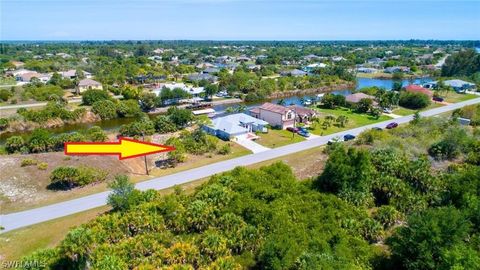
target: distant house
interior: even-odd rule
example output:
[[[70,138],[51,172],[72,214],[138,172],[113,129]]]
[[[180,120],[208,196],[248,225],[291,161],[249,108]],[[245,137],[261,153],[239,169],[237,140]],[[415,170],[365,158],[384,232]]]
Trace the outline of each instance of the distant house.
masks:
[[[294,69],[292,70],[282,71],[280,74],[283,76],[290,76],[297,77],[306,76],[308,73],[304,71],[298,69]]]
[[[215,76],[210,74],[196,73],[186,76],[188,77],[186,78],[190,81],[194,82],[198,82],[204,80],[211,82],[216,82],[218,79],[219,78]]]
[[[254,117],[263,120],[267,122],[274,127],[278,127],[284,129],[288,127],[293,127],[295,123],[295,117],[296,117],[294,109],[286,107],[281,105],[270,103],[265,103],[258,107],[254,108],[250,110],[250,114]]]
[[[213,119],[211,124],[205,125],[201,128],[208,133],[212,135],[216,136],[224,140],[229,140],[239,138],[247,138],[248,134],[254,132],[258,131],[262,132],[266,132],[266,127],[268,124],[267,122],[253,117],[243,113],[239,113]]]
[[[195,87],[187,86],[186,84],[182,83],[177,83],[173,82],[175,83],[163,83],[159,85],[159,87],[151,91],[154,93],[158,96],[163,88],[167,88],[171,90],[178,88],[181,89],[189,94],[194,98],[198,98],[205,92],[204,87]]]
[[[419,85],[414,85],[413,84],[406,86],[405,89],[407,92],[416,93],[421,93],[426,95],[430,97],[431,99],[433,96],[433,91],[430,90]]]
[[[219,72],[221,71],[217,68],[211,67],[209,67],[205,69],[201,72],[204,74],[214,74]]]
[[[360,67],[356,69],[357,72],[362,73],[368,73],[370,74],[378,72],[379,71],[375,68]]]
[[[384,69],[384,72],[387,73],[405,72],[410,72],[410,68],[409,67],[399,66],[396,66],[392,67],[388,67]]]
[[[77,77],[76,70],[72,69],[70,70],[59,72],[59,73],[63,78],[70,79],[75,79]],[[82,71],[85,78],[89,79],[92,78],[92,74],[88,72],[84,71]]]
[[[236,58],[236,61],[239,62],[246,62],[251,61],[251,58],[244,56],[240,56]]]
[[[309,61],[321,59],[322,58],[314,54],[310,54],[305,56],[304,55],[304,60]]]
[[[375,100],[375,97],[361,92],[356,93],[352,94],[346,96],[345,98],[346,102],[351,104],[355,104],[359,103],[362,99],[370,99],[374,101],[374,103],[374,104],[378,104],[373,100]]]
[[[51,78],[51,75],[49,74],[44,74],[33,71],[34,72],[30,72],[20,73],[15,77],[17,81],[26,83],[31,82],[33,78],[36,78],[41,81],[40,82],[44,83],[48,82]]]
[[[367,64],[369,64],[369,65],[378,67],[386,61],[380,58],[372,58],[367,60]]]
[[[444,85],[452,87],[455,91],[460,92],[464,92],[469,90],[473,90],[476,88],[475,85],[475,84],[461,80],[457,79],[452,79],[454,80],[448,80],[444,81]]]
[[[102,84],[92,79],[81,79],[76,89],[77,93],[82,93],[87,90],[92,89],[97,89],[102,90],[103,88]]]
[[[303,71],[307,72],[311,72],[318,68],[323,68],[327,67],[327,65],[323,63],[312,63],[314,64],[310,64],[302,68],[303,70]]]

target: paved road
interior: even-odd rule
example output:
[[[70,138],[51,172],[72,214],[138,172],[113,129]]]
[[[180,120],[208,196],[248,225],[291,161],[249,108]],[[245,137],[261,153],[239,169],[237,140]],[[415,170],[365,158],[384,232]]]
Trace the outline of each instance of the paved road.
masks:
[[[246,166],[268,160],[324,145],[333,137],[342,136],[347,133],[357,135],[363,131],[375,127],[380,127],[384,128],[388,123],[394,121],[400,124],[409,122],[412,118],[412,115],[365,126],[346,131],[324,136],[285,146],[216,163],[193,169],[153,179],[136,184],[136,188],[140,190],[155,189],[160,190],[183,184],[207,177],[216,174],[231,170],[238,166]],[[107,191],[92,195],[51,205],[47,206],[15,213],[8,214],[0,216],[0,225],[5,228],[4,232],[46,221],[80,212],[105,205],[109,192]],[[468,105],[480,103],[480,98],[470,100],[429,110],[421,113],[422,116],[432,116],[453,110]]]

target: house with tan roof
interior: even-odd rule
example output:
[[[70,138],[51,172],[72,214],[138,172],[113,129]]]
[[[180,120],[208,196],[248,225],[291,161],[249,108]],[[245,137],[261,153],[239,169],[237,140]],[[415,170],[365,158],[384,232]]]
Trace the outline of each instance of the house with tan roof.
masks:
[[[355,104],[359,103],[362,99],[368,99],[375,100],[375,97],[361,92],[359,92],[357,93],[351,94],[346,96],[345,99],[346,102],[351,104]],[[374,104],[376,105],[376,103],[374,100]]]
[[[75,90],[75,92],[80,93],[82,93],[87,90],[92,89],[96,89],[103,90],[103,87],[101,83],[96,81],[92,79],[83,79],[82,81],[81,79]]]
[[[288,127],[293,127],[295,123],[296,114],[294,108],[291,108],[280,105],[267,102],[260,106],[250,110],[250,114],[254,117],[268,122],[270,126],[285,129]]]

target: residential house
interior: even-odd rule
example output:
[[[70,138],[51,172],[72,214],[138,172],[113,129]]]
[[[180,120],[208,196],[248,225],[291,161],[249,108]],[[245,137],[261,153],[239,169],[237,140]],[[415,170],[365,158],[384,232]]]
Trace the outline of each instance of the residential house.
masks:
[[[370,74],[378,72],[378,69],[374,68],[362,67],[360,67],[356,69],[357,72],[362,73],[368,73]]]
[[[283,76],[290,76],[297,77],[306,76],[308,73],[304,71],[298,69],[294,69],[292,70],[282,71],[280,74]]]
[[[59,73],[63,78],[70,79],[75,79],[77,77],[76,70],[72,69],[70,70],[59,72]],[[85,78],[90,79],[92,78],[92,74],[88,72],[84,71],[82,71]]]
[[[303,71],[307,72],[311,72],[318,68],[323,68],[327,67],[327,65],[323,63],[312,63],[314,64],[310,64],[302,68]]]
[[[221,71],[217,68],[211,67],[209,67],[205,69],[201,72],[204,74],[215,74]]]
[[[448,80],[444,81],[444,85],[452,87],[456,92],[463,92],[476,89],[475,84],[461,80],[457,79],[451,79],[453,80]]]
[[[34,72],[29,72],[21,73],[15,77],[17,81],[26,83],[31,82],[33,78],[36,78],[41,81],[40,82],[44,83],[48,82],[51,78],[51,75],[49,74],[44,74],[33,71]]]
[[[103,89],[103,87],[101,83],[96,81],[92,79],[84,79],[80,80],[77,86],[77,89],[74,90],[78,93],[82,93],[87,90],[92,89],[104,90]]]
[[[250,133],[258,131],[262,132],[266,132],[268,123],[267,122],[253,117],[243,113],[239,113],[237,114],[233,114],[213,119],[211,124],[203,125],[202,128],[204,130],[208,133],[212,135],[216,136],[224,140],[230,140],[240,138],[245,138],[254,137],[256,136]]]
[[[302,106],[296,105],[292,105],[287,107],[288,108],[293,110],[296,116],[296,122],[299,123],[307,123],[313,118],[317,116],[317,112],[316,111]]]
[[[278,127],[284,129],[288,127],[293,127],[295,123],[295,113],[294,109],[286,107],[281,105],[270,103],[265,103],[258,107],[254,108],[250,110],[250,114],[254,117],[263,120],[267,122],[274,127]]]
[[[431,99],[433,96],[433,91],[430,90],[419,85],[414,85],[413,84],[406,86],[405,89],[407,92],[416,93],[421,93],[426,95],[430,97]]]
[[[216,82],[218,79],[218,77],[210,74],[195,73],[187,76],[188,81],[197,82],[204,80],[208,81],[212,83]]]
[[[388,67],[384,69],[384,72],[387,73],[405,72],[410,72],[410,68],[409,67],[399,66],[396,66],[392,67]]]
[[[345,98],[346,102],[351,104],[355,104],[359,103],[362,99],[369,99],[373,100],[373,104],[377,106],[377,102],[374,101],[376,97],[360,92],[357,93],[351,94],[346,96]]]

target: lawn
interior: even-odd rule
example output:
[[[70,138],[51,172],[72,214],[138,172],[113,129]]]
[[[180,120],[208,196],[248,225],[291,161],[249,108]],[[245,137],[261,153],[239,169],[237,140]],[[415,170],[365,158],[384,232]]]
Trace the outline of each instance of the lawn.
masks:
[[[319,124],[313,124],[311,127],[311,133],[318,135],[327,135],[338,132],[354,128],[388,120],[393,118],[388,116],[382,115],[377,119],[372,116],[365,114],[356,113],[347,108],[328,109],[320,108],[314,108],[319,112],[320,112],[319,116],[321,120]],[[342,115],[348,117],[348,121],[345,127],[341,127],[333,125],[333,124],[325,130],[321,125],[321,121],[322,122],[326,115],[332,115],[335,117]]]
[[[400,106],[396,109],[392,111],[394,112],[391,113],[398,115],[405,116],[414,114],[417,110],[405,108]],[[440,107],[445,106],[439,103],[433,102],[430,105],[425,108],[419,110],[422,111],[423,111]]]
[[[273,148],[282,146],[303,141],[305,140],[305,138],[299,135],[286,130],[281,130],[269,129],[268,133],[264,133],[260,134],[259,135],[260,138],[256,140],[256,142],[266,147]]]
[[[480,96],[473,94],[462,94],[454,92],[449,92],[445,97],[445,102],[452,103],[456,103],[472,99],[480,97]]]

